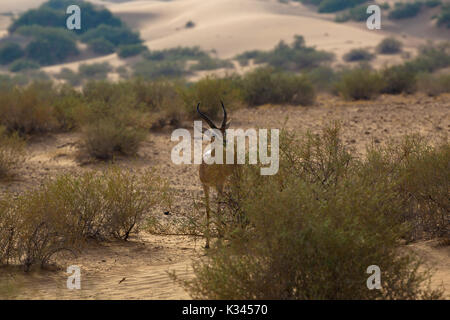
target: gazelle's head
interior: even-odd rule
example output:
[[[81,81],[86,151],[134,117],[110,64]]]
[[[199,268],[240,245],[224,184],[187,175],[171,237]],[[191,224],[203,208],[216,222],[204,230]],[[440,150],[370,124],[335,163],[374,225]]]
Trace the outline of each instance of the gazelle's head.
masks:
[[[221,125],[219,129],[210,118],[205,114],[200,111],[199,106],[200,108],[200,103],[198,103],[197,107],[197,111],[201,117],[205,120],[211,129],[216,129],[220,131],[222,135],[223,139],[223,144],[226,145],[226,129],[228,129],[230,124],[231,120],[227,120],[227,114],[226,109],[222,101],[221,102],[221,103],[223,111],[223,120]]]

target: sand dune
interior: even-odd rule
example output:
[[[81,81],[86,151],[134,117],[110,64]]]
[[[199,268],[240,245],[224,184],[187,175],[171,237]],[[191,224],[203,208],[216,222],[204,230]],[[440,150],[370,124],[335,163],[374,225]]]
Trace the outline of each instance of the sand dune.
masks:
[[[430,18],[435,12],[431,10],[421,15],[416,19],[406,19],[397,24],[383,19],[382,30],[371,31],[366,28],[365,22],[340,24],[333,21],[334,14],[318,14],[315,8],[297,3],[284,4],[274,0],[184,0],[162,1],[153,0],[121,1],[106,1],[92,0],[91,2],[104,5],[133,28],[140,31],[142,37],[149,48],[155,50],[181,46],[199,46],[205,50],[211,51],[221,58],[231,58],[242,52],[255,49],[266,50],[273,48],[280,40],[291,42],[295,34],[304,35],[307,44],[335,53],[340,64],[342,55],[354,48],[373,48],[385,37],[389,35],[402,36],[406,50],[413,53],[419,45],[430,39],[441,40],[450,38],[450,31],[433,27]],[[19,0],[14,3],[10,2],[0,4],[0,12],[19,12],[39,5],[45,0]],[[106,61],[116,66],[124,64],[115,53],[101,58],[85,59],[82,63],[102,62]],[[373,65],[377,66],[401,62],[401,57],[378,56]],[[44,68],[44,72],[57,73],[62,67],[77,68],[80,62],[75,62]],[[0,33],[4,33],[7,25],[4,18],[0,22]],[[195,22],[195,28],[184,28],[188,21]]]

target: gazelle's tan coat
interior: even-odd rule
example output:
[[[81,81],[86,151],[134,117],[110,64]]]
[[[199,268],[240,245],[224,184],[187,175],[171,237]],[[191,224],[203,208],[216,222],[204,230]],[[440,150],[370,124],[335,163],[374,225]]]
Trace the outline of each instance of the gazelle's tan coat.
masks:
[[[235,165],[233,164],[208,164],[203,161],[199,167],[199,175],[205,195],[206,215],[206,243],[205,248],[209,248],[210,242],[210,188],[214,188],[217,190],[219,197],[222,195],[223,189],[227,179],[233,172]],[[203,113],[199,110],[200,102],[197,106],[197,111],[202,118],[207,122],[210,128],[219,130],[222,134],[224,144],[223,153],[223,159],[226,159],[226,130],[229,126],[229,121],[227,121],[227,115],[225,106],[222,101],[222,107],[224,115],[221,127],[217,128],[215,124]],[[220,215],[220,209],[218,204],[218,210],[217,214]],[[214,151],[213,149],[210,156],[214,156]]]

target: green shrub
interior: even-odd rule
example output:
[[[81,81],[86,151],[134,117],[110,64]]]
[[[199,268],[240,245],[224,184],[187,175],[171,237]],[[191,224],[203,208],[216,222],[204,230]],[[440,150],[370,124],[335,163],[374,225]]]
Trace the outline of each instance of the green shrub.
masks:
[[[138,55],[149,50],[148,49],[146,46],[140,44],[137,44],[133,45],[127,45],[119,47],[118,55],[122,58],[126,58]]]
[[[242,93],[240,89],[232,78],[217,78],[208,76],[189,86],[180,89],[180,94],[183,101],[186,113],[192,117],[198,117],[196,109],[197,104],[201,103],[201,110],[206,113],[212,118],[222,118],[221,99],[229,111],[241,106],[242,100]]]
[[[67,30],[56,28],[36,26],[20,27],[17,32],[23,35],[28,36],[33,38],[31,42],[26,46],[25,50],[27,58],[31,59],[43,65],[48,65],[62,62],[73,56],[79,55],[79,50],[77,49],[75,36]]]
[[[382,93],[394,94],[407,93],[409,94],[416,92],[416,88],[417,80],[416,73],[409,68],[402,65],[398,65],[387,68],[382,71],[383,85]]]
[[[296,105],[311,105],[315,100],[315,90],[311,83],[306,76],[302,76],[285,73],[276,72],[270,67],[257,69],[245,75],[242,81],[242,88],[245,101],[251,106],[260,105],[269,103],[276,104],[282,104],[284,103]]]
[[[203,70],[212,70],[222,68],[231,68],[234,66],[233,65],[230,61],[226,60],[222,60],[217,58],[213,58],[209,56],[205,56],[205,57],[199,59],[197,64],[192,65],[190,69],[194,71]]]
[[[19,72],[25,70],[38,69],[40,68],[39,64],[36,63],[30,60],[24,59],[19,59],[17,60],[16,60],[10,65],[9,70],[12,72]]]
[[[116,47],[123,45],[140,44],[142,41],[139,36],[139,34],[132,31],[125,27],[115,27],[102,24],[94,29],[90,29],[81,36],[81,41],[88,43],[96,39],[103,39],[108,41],[112,43]]]
[[[450,93],[450,75],[446,74],[437,75],[427,74],[421,74],[418,80],[418,84],[419,90],[425,93],[430,96],[437,96],[443,93]]]
[[[443,6],[442,5],[442,9],[440,13],[437,18],[437,25],[441,27],[444,26],[448,28],[450,28],[450,4],[448,4]]]
[[[333,84],[336,80],[336,74],[333,68],[324,66],[322,67],[315,68],[306,73],[307,78],[310,80],[314,87],[321,91],[331,91]]]
[[[102,38],[97,38],[90,41],[88,42],[89,46],[95,53],[104,55],[114,53],[115,49],[114,45],[109,41]]]
[[[337,128],[328,128],[320,135],[307,134],[301,138],[289,133],[282,134],[280,148],[280,171],[275,176],[260,176],[258,168],[245,165],[237,176],[228,192],[248,222],[248,227],[233,228],[225,233],[226,243],[220,241],[210,250],[206,258],[197,260],[194,264],[195,279],[184,281],[185,287],[194,299],[305,299],[435,299],[441,297],[441,291],[429,289],[430,273],[419,269],[423,264],[411,253],[402,253],[399,249],[399,241],[408,228],[397,220],[403,211],[402,203],[394,191],[395,187],[384,174],[368,173],[351,155],[341,142]],[[368,276],[366,269],[373,264],[379,266],[382,272],[381,283],[383,290],[368,290],[366,283]]]
[[[60,72],[54,76],[58,79],[62,79],[73,86],[77,86],[81,84],[81,80],[82,80],[80,75],[72,70],[67,68],[62,68]]]
[[[363,49],[354,49],[350,51],[343,56],[344,60],[348,62],[359,61],[369,61],[373,59],[374,57],[374,55],[367,50]]]
[[[417,2],[409,3],[403,3],[399,2],[395,3],[395,6],[393,10],[389,13],[388,17],[391,19],[402,19],[414,17],[418,15],[422,9],[423,3],[419,1],[415,1]]]
[[[16,134],[8,135],[4,127],[0,126],[0,179],[10,174],[11,170],[20,165],[21,165],[24,159],[24,152],[25,142]]]
[[[417,57],[412,60],[404,63],[406,67],[417,73],[422,72],[432,72],[441,69],[446,68],[450,66],[450,43],[446,42],[435,45],[429,45],[420,47],[419,53]]]
[[[365,21],[368,19],[369,15],[367,12],[368,5],[360,5],[345,12],[336,16],[335,21],[338,22],[345,22],[349,20],[358,21]]]
[[[6,43],[0,47],[0,64],[5,65],[23,57],[24,56],[24,52],[21,47],[21,46],[15,43]]]
[[[46,27],[64,27],[66,18],[65,16],[65,12],[61,11],[57,11],[53,9],[49,8],[41,8],[39,9],[32,9],[27,11],[21,15],[18,19],[14,21],[8,29],[9,32],[12,33],[16,32],[18,28],[25,26],[31,26],[36,25]]]
[[[428,1],[424,1],[426,2],[424,3],[427,7],[432,8],[442,5],[442,1],[440,0],[426,0]]]
[[[385,38],[385,39],[381,41],[377,48],[378,52],[381,54],[396,54],[401,52],[402,50],[403,44],[398,40],[394,38]]]
[[[103,62],[105,63],[82,64],[79,67],[79,72],[80,76],[85,78],[90,79],[102,80],[107,78],[108,73],[112,71],[112,69],[109,63],[107,62]]]
[[[382,88],[382,79],[378,73],[378,72],[365,68],[357,68],[347,71],[345,71],[340,80],[336,83],[336,91],[346,99],[353,100],[369,100],[374,98],[379,95],[380,91]]]
[[[153,80],[163,78],[177,78],[183,76],[187,74],[185,61],[145,61],[145,60],[135,64],[133,67],[134,71],[133,73],[135,77],[140,77],[147,80]]]
[[[319,8],[318,8],[320,13],[329,13],[339,11],[345,9],[354,7],[362,3],[364,3],[368,1],[366,0],[322,0],[324,1],[320,1]]]
[[[334,59],[334,55],[331,53],[317,50],[311,47],[307,47],[303,37],[296,35],[293,43],[289,45],[282,41],[272,50],[267,52],[259,51],[252,51],[251,55],[255,57],[255,63],[266,63],[278,69],[289,71],[310,70]],[[242,59],[242,54],[238,57]]]

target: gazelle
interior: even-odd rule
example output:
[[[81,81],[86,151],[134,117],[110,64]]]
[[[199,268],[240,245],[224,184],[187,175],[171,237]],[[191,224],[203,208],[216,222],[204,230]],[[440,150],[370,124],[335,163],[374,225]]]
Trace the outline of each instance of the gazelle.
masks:
[[[205,248],[209,248],[210,242],[210,207],[209,196],[211,187],[217,190],[219,197],[222,195],[223,189],[227,178],[232,174],[236,164],[208,164],[203,160],[199,167],[199,176],[204,191],[206,208],[206,243]],[[197,106],[197,111],[203,120],[205,120],[211,129],[215,129],[221,132],[223,140],[223,146],[224,158],[225,158],[227,142],[226,137],[226,131],[230,124],[231,120],[227,121],[227,114],[226,109],[222,101],[221,102],[223,113],[223,120],[219,129],[208,116],[200,111],[200,102]],[[203,155],[203,159],[206,157],[214,157],[215,149],[209,151]],[[218,206],[218,216],[220,213],[220,203]]]

